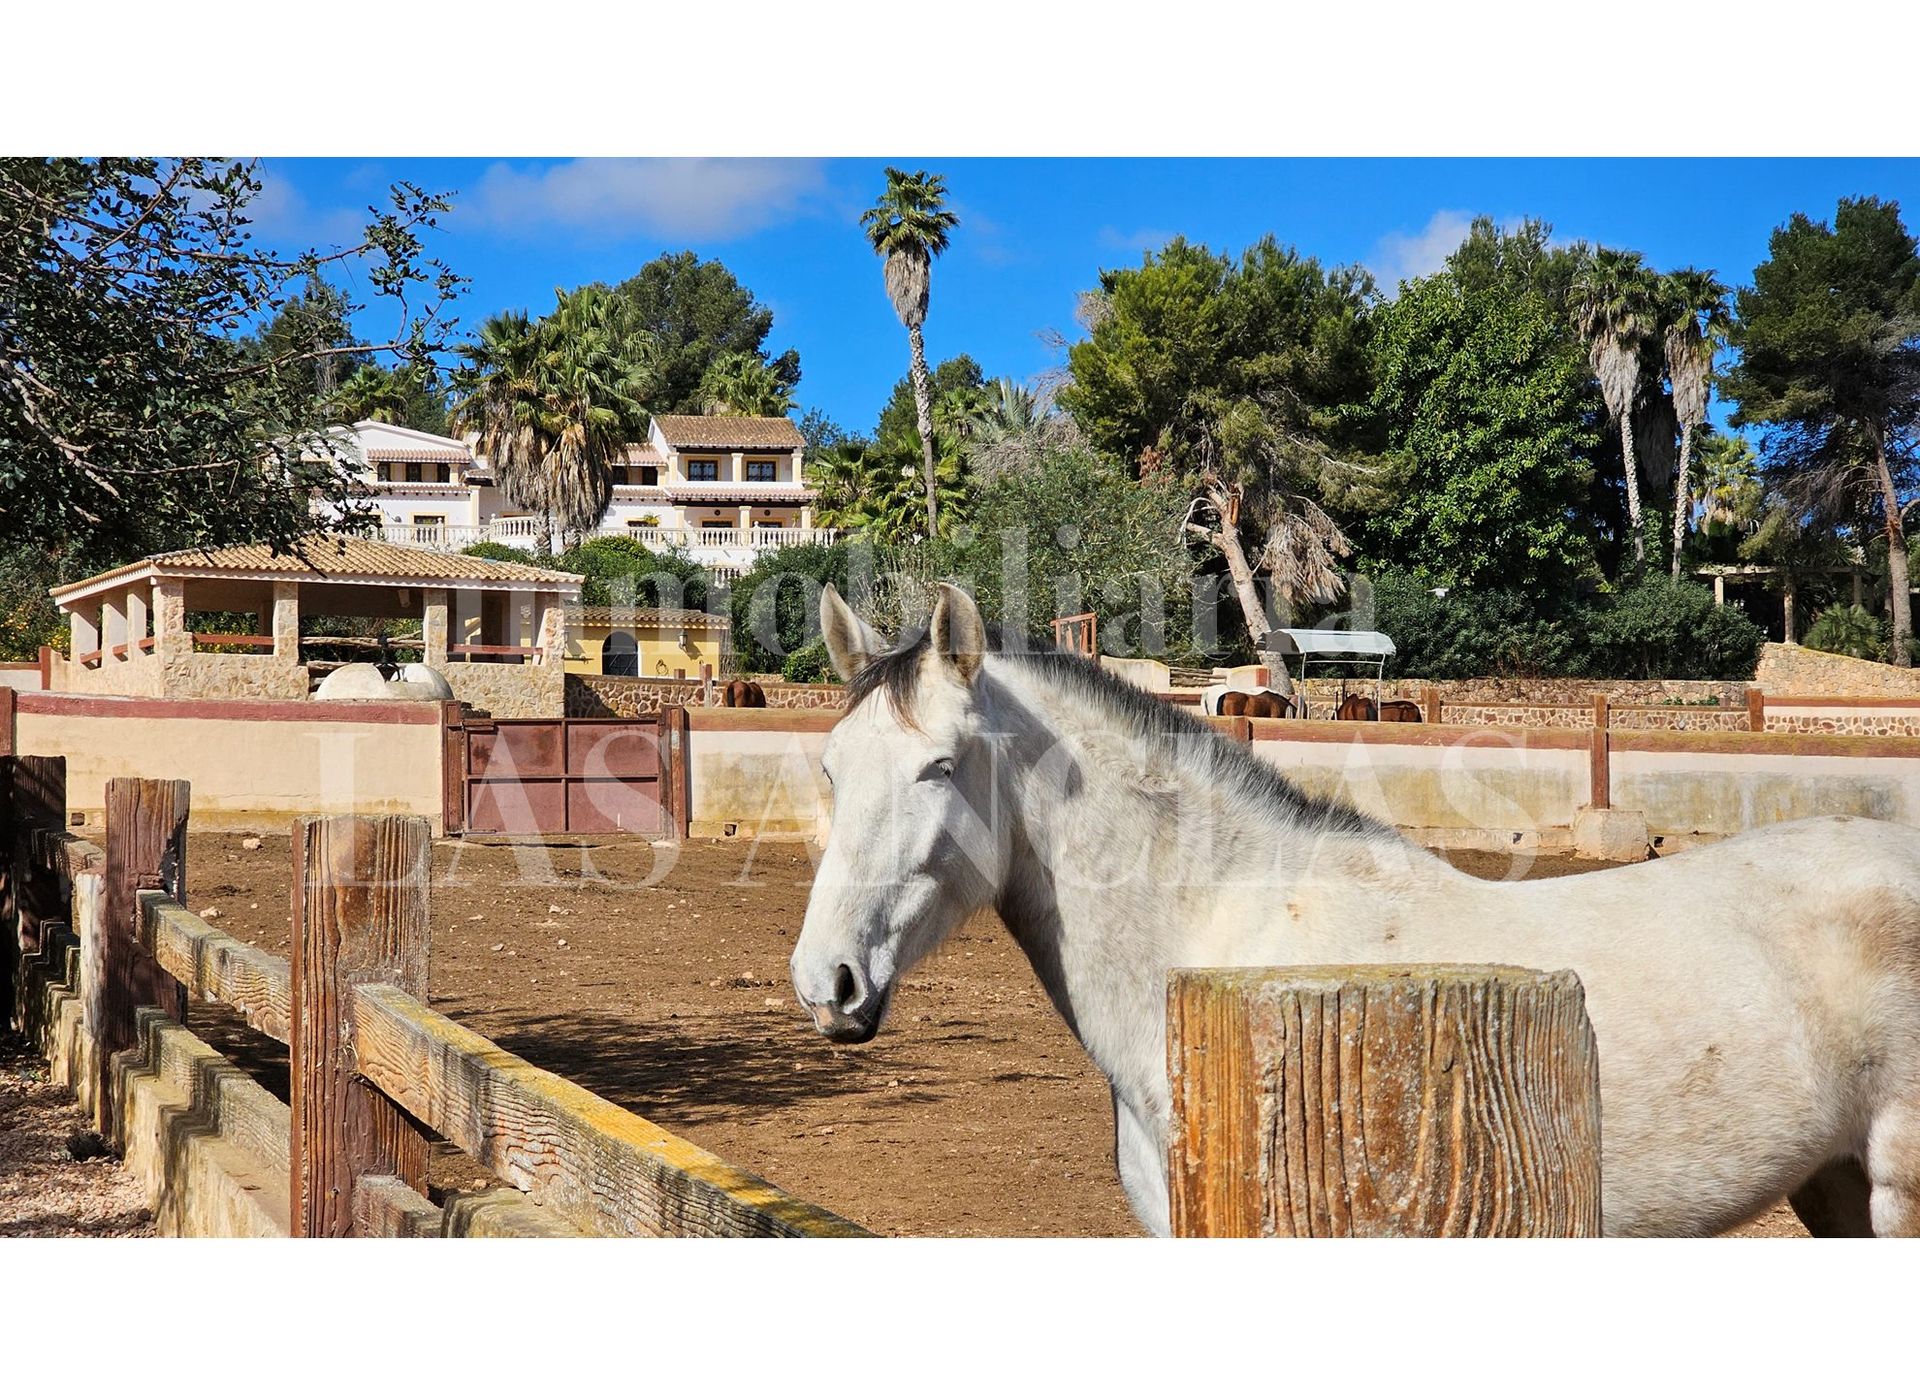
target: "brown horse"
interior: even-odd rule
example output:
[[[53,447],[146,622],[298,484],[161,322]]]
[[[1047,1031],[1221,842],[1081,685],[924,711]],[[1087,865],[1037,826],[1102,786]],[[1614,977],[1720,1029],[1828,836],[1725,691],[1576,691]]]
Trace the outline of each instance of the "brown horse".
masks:
[[[1402,722],[1419,723],[1424,721],[1424,714],[1420,705],[1414,701],[1402,699],[1383,700],[1379,706],[1379,720],[1385,722]]]
[[[1286,697],[1264,690],[1248,694],[1245,709],[1245,716],[1252,718],[1284,718],[1290,716],[1292,709],[1291,701]]]
[[[724,705],[731,708],[763,708],[767,706],[764,690],[756,683],[741,679],[735,679],[726,683],[722,691]]]
[[[1379,713],[1373,700],[1361,694],[1350,694],[1343,697],[1336,713],[1336,720],[1345,721],[1378,721]]]
[[[1238,717],[1247,715],[1249,699],[1254,696],[1239,690],[1228,690],[1220,695],[1217,708],[1217,715],[1223,717]]]

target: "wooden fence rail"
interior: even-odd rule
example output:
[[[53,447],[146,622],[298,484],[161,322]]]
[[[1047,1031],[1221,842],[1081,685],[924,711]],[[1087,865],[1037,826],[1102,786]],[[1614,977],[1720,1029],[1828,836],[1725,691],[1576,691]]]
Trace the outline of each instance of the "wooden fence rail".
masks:
[[[0,820],[4,820],[6,942],[38,953],[69,919],[78,944],[82,1032],[91,1040],[89,1091],[103,1134],[123,1148],[132,1107],[119,1083],[152,1041],[157,1026],[184,1020],[187,1001],[228,1004],[255,1030],[290,1047],[292,1108],[283,1159],[293,1235],[851,1236],[863,1230],[508,1052],[426,1006],[431,838],[426,819],[345,816],[297,821],[294,828],[294,953],[291,960],[236,941],[182,906],[188,793],[181,781],[111,781],[104,850],[66,834],[63,766],[0,755]],[[491,1169],[508,1187],[435,1205],[423,1195],[430,1134],[437,1134]],[[9,986],[7,1009],[24,1025],[30,1016],[24,983]]]

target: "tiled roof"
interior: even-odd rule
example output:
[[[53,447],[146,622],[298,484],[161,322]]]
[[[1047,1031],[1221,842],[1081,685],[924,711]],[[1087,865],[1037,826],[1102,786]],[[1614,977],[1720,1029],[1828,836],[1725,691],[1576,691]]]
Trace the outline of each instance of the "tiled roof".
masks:
[[[155,576],[207,576],[269,574],[318,580],[342,576],[390,579],[412,582],[476,581],[579,583],[579,575],[525,565],[395,544],[347,535],[319,534],[303,540],[300,553],[274,553],[266,543],[239,544],[216,549],[185,549],[159,554],[53,590],[55,598],[92,588],[103,581],[151,570]]]
[[[370,463],[428,463],[471,464],[473,460],[472,453],[466,449],[371,447],[364,451],[364,457]]]
[[[578,621],[593,625],[678,627],[729,630],[731,623],[727,616],[686,608],[642,608],[611,606],[568,607],[569,622]]]
[[[658,465],[664,463],[664,458],[649,443],[628,443],[624,450],[623,461],[627,464],[649,464]]]
[[[803,448],[806,441],[787,417],[656,415],[653,420],[665,440],[676,449],[772,449],[789,450]]]

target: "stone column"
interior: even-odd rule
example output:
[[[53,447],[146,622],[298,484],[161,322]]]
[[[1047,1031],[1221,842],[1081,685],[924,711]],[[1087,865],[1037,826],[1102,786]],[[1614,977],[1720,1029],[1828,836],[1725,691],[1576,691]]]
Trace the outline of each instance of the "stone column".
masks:
[[[100,635],[97,611],[93,602],[81,602],[79,608],[70,613],[70,640],[69,659],[77,664],[82,656],[100,648]]]
[[[141,654],[140,643],[150,635],[149,596],[149,584],[143,583],[130,589],[126,594],[124,608],[127,636],[127,659],[134,659]]]
[[[565,613],[558,595],[553,593],[540,593],[536,598],[539,623],[537,644],[541,647],[541,665],[558,669],[564,666],[566,643],[566,628]]]
[[[738,527],[741,531],[743,536],[742,541],[746,541],[745,535],[752,526],[752,510],[751,505],[743,504],[738,507]]]
[[[274,641],[273,655],[277,659],[297,663],[299,658],[299,583],[292,581],[276,581],[271,584],[271,631]]]
[[[109,596],[101,602],[100,645],[102,652],[102,668],[125,661],[125,655],[116,656],[113,652],[115,647],[125,645],[127,641],[127,630],[124,609],[124,596]]]
[[[185,629],[184,580],[178,579],[161,579],[154,583],[154,608],[153,619],[156,656],[163,660],[183,656],[191,652],[191,641]]]
[[[730,478],[737,483],[745,482],[744,467],[744,453],[735,451],[731,456],[732,472]]]
[[[809,503],[801,507],[799,515],[799,527],[804,530],[811,530],[814,526],[813,517],[813,508]]]
[[[424,591],[423,631],[423,662],[431,667],[443,668],[448,661],[449,611],[447,589],[431,589]]]

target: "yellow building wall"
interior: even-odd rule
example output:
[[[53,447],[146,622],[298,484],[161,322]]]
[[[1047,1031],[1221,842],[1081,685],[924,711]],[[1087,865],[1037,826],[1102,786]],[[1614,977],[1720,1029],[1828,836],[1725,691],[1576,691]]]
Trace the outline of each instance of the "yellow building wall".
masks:
[[[726,653],[727,632],[689,629],[685,646],[677,643],[678,628],[646,627],[615,627],[636,638],[639,658],[638,677],[672,677],[675,670],[684,670],[688,677],[698,677],[701,664],[711,664],[716,675],[721,672]],[[569,627],[565,672],[597,675],[602,673],[602,650],[610,629],[601,626]]]

